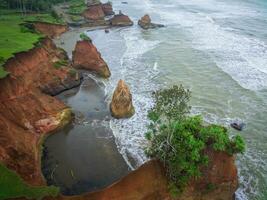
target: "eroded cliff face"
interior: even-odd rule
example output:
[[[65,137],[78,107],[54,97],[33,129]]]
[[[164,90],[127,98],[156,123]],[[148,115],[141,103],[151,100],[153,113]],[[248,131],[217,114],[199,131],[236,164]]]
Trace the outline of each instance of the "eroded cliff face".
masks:
[[[45,135],[63,126],[71,120],[71,112],[69,108],[56,98],[52,97],[44,92],[48,93],[52,91],[56,93],[79,84],[81,79],[80,75],[69,66],[62,66],[56,69],[55,63],[66,58],[65,52],[57,48],[50,39],[45,39],[41,42],[40,47],[36,47],[28,52],[18,54],[13,58],[7,61],[5,65],[6,70],[11,73],[8,77],[0,80],[0,161],[5,164],[8,168],[15,170],[26,182],[35,185],[40,185],[45,184],[41,174],[40,157],[40,148],[41,142]],[[64,84],[67,82],[71,84]]]
[[[82,41],[78,41],[76,44],[75,50],[73,52],[73,66],[78,69],[83,69],[91,71],[96,73],[102,77],[106,78],[110,77],[111,74],[106,62],[103,59],[97,49],[93,44],[93,43],[89,41],[84,40]]]
[[[41,33],[51,38],[54,38],[59,37],[59,36],[69,30],[67,25],[54,24],[43,22],[34,22],[33,25],[35,29],[36,30]]]

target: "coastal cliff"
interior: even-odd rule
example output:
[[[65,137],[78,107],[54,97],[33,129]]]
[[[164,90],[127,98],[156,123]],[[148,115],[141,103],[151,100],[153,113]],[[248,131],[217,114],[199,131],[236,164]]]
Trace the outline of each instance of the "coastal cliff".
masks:
[[[111,74],[109,69],[106,63],[101,56],[101,55],[97,50],[97,49],[91,41],[84,40],[82,41],[78,41],[76,44],[75,50],[73,52],[73,64],[75,68],[88,70],[94,72],[100,76],[104,78],[108,78]]]
[[[45,22],[33,22],[34,29],[39,32],[51,38],[54,38],[59,37],[59,36],[67,31],[68,31],[68,26],[66,25],[57,24],[53,24]]]
[[[40,146],[44,137],[49,133],[56,130],[69,122],[71,118],[71,112],[69,108],[56,98],[50,96],[50,91],[54,94],[69,88],[76,86],[80,84],[81,77],[66,61],[63,65],[58,64],[67,58],[64,51],[57,48],[51,40],[46,38],[30,51],[16,54],[13,58],[9,59],[5,65],[5,69],[11,74],[6,78],[0,80],[0,149],[0,161],[9,168],[15,171],[28,183],[32,185],[40,185],[45,184],[41,174],[40,157]]]

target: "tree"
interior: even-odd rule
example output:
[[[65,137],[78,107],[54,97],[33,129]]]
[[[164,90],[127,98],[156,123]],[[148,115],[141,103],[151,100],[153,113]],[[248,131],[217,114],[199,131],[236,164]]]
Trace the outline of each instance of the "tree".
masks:
[[[191,92],[180,85],[181,86],[174,86],[171,88],[157,91],[154,95],[155,100],[155,104],[149,113],[148,116],[151,121],[146,134],[146,137],[149,142],[146,153],[149,157],[157,159],[163,163],[166,169],[167,177],[169,178],[171,191],[177,193],[181,193],[190,179],[201,177],[200,167],[208,164],[208,158],[204,153],[204,149],[212,149],[218,151],[224,151],[230,154],[243,153],[245,149],[245,145],[244,141],[239,135],[232,138],[229,137],[227,129],[225,127],[213,124],[205,126],[201,116],[188,116],[190,109],[189,102]]]

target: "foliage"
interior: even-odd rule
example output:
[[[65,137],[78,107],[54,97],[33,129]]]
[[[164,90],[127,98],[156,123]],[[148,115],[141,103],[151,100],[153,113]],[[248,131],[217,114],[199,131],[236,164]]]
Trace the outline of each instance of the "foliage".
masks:
[[[70,69],[69,72],[68,72],[71,77],[75,77],[77,73],[78,72],[74,69]]]
[[[54,67],[57,69],[59,69],[63,66],[67,66],[69,64],[67,60],[60,60],[54,63]]]
[[[0,164],[0,200],[11,198],[18,198],[23,197],[29,199],[41,199],[46,196],[51,196],[56,197],[59,193],[59,189],[53,186],[47,187],[48,186],[44,186],[36,187],[27,185],[16,173],[10,170],[4,166],[5,165]]]
[[[81,35],[80,33],[80,37],[83,41],[84,40],[91,42],[92,42],[91,38],[84,33],[82,33]]]
[[[205,126],[201,116],[187,116],[191,107],[187,105],[190,99],[190,92],[182,87],[184,86],[173,86],[172,88],[159,91],[155,93],[155,105],[149,113],[148,116],[151,121],[146,136],[149,142],[149,145],[146,150],[146,154],[150,157],[158,159],[166,166],[167,175],[170,181],[170,192],[176,194],[181,193],[190,179],[201,177],[200,167],[208,164],[208,158],[203,151],[206,149],[213,149],[217,151],[224,151],[230,154],[239,153],[243,153],[245,149],[245,144],[243,140],[239,135],[230,139],[226,128],[218,125],[213,125]]]
[[[0,0],[0,7],[4,8],[5,9],[18,9],[25,13],[31,11],[50,11],[53,5],[55,5],[55,4],[64,2],[67,0]]]
[[[189,90],[184,89],[182,85],[178,86],[174,85],[172,88],[164,90],[160,90],[158,91],[153,94],[154,98],[155,98],[156,104],[152,110],[150,111],[149,116],[155,115],[159,116],[162,112],[163,113],[165,118],[166,116],[167,120],[179,120],[189,113],[190,109],[190,106],[188,106],[188,103],[190,99],[191,94]]]
[[[85,1],[75,0],[71,0],[70,2],[70,6],[68,10],[68,13],[74,15],[81,15],[82,12],[87,8],[84,2]]]

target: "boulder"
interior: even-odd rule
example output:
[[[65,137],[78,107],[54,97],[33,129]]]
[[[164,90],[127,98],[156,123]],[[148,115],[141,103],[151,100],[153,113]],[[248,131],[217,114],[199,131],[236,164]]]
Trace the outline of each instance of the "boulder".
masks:
[[[114,15],[115,14],[113,10],[112,4],[109,2],[108,3],[102,4],[102,8],[105,15],[106,16]]]
[[[231,127],[239,131],[242,131],[244,129],[245,125],[245,123],[241,122],[234,122],[230,124]]]
[[[102,4],[95,4],[97,5],[92,5],[87,8],[82,14],[83,17],[88,20],[94,20],[92,21],[99,20],[104,20],[105,14],[102,8]]]
[[[123,14],[120,11],[120,14],[116,15],[111,19],[110,20],[110,25],[115,26],[131,26],[133,25],[133,21],[131,21],[131,20],[128,16]]]
[[[98,52],[96,47],[94,46],[92,42],[85,40],[81,40],[83,41],[78,41],[76,44],[75,50],[73,52],[73,64],[74,68],[88,70],[94,72],[104,78],[108,78],[111,74],[109,69],[106,63],[102,58],[100,53]]]
[[[159,24],[155,24],[151,22],[151,19],[149,15],[147,14],[143,16],[138,22],[138,24],[141,28],[146,29],[150,29],[164,27],[164,25]]]
[[[112,116],[119,119],[120,118],[128,118],[132,116],[135,112],[132,102],[132,96],[129,88],[123,80],[120,80],[114,92],[111,104],[110,103],[110,108]]]

